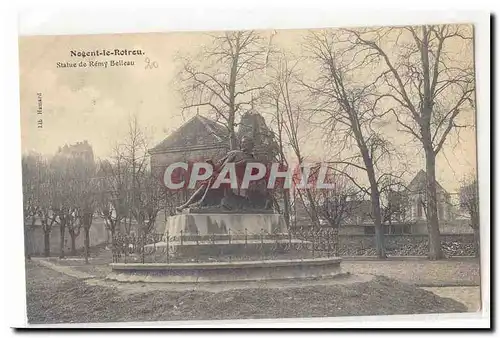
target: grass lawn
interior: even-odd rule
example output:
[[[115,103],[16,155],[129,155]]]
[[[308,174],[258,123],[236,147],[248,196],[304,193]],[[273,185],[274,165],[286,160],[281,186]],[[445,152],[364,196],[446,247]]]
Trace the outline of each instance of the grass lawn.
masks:
[[[442,298],[428,291],[384,277],[377,277],[370,281],[343,285],[321,285],[284,288],[253,288],[222,291],[218,292],[153,290],[146,288],[142,292],[140,284],[132,294],[113,287],[90,285],[83,281],[62,274],[32,262],[26,264],[28,317],[30,323],[62,323],[95,322],[197,320],[314,317],[325,317],[344,316],[463,312],[467,310],[464,305],[449,298]]]

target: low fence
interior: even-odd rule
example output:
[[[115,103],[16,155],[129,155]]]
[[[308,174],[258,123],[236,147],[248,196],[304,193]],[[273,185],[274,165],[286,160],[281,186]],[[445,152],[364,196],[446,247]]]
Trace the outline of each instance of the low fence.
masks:
[[[239,233],[229,231],[225,234],[219,234],[215,233],[202,235],[182,232],[177,235],[171,235],[167,232],[163,234],[155,233],[144,236],[126,236],[119,234],[114,237],[112,246],[113,262],[140,262],[144,263],[159,262],[183,262],[190,261],[195,262],[214,261],[249,260],[291,259],[300,259],[339,256],[338,234],[335,229],[323,228],[296,231],[292,234],[270,233],[264,230],[257,232],[244,231]]]
[[[291,231],[287,234],[269,233],[263,230],[254,234],[245,230],[241,233],[213,234],[203,235],[182,233],[176,236],[165,233],[152,233],[143,237],[134,235],[126,236],[119,234],[115,236],[112,247],[113,257],[113,262],[141,262],[145,263],[162,262],[193,262],[245,260],[294,259],[302,259],[319,257],[348,256],[376,256],[376,243],[373,235],[339,235],[336,229],[328,228],[310,229],[298,228]],[[384,235],[384,242],[388,256],[426,256],[428,252],[428,235],[414,234],[399,235]],[[477,252],[473,234],[442,234],[441,239],[443,250],[446,256],[474,256]]]

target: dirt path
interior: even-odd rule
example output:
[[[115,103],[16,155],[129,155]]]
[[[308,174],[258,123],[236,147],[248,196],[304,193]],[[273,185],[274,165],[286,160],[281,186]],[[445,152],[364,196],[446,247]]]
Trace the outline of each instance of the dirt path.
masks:
[[[72,266],[65,265],[61,265],[53,263],[44,259],[41,259],[36,258],[32,259],[35,263],[72,277],[80,279],[84,279],[95,278],[95,276],[79,270]]]
[[[476,312],[480,310],[481,306],[480,297],[480,287],[472,286],[474,287],[424,287],[423,289],[430,291],[439,296],[442,297],[454,299],[467,306],[468,311],[472,312]]]
[[[426,260],[410,261],[398,261],[394,260],[380,261],[342,261],[342,271],[354,274],[367,274],[382,275],[390,278],[394,278],[401,281],[422,286],[480,286],[479,261],[474,259],[467,259],[463,260],[453,260],[431,261]]]

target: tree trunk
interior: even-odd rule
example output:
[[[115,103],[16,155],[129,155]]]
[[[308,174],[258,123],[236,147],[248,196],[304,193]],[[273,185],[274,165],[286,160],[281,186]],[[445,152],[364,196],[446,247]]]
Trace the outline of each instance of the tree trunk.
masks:
[[[128,223],[128,227],[127,225],[127,221],[123,222],[124,223],[125,233],[128,237],[129,236],[131,231],[132,225],[132,218],[129,214]]]
[[[84,242],[85,259],[85,263],[88,264],[89,262],[89,258],[90,240],[90,234],[89,236],[90,229],[89,227],[85,227],[84,230],[84,237],[85,235]]]
[[[384,235],[384,231],[382,221],[382,216],[380,204],[380,194],[374,168],[373,162],[361,132],[359,128],[354,130],[355,132],[357,143],[363,158],[370,186],[371,211],[374,223],[377,256],[379,259],[383,259],[387,258],[385,250]]]
[[[141,230],[141,261],[143,265],[145,262],[145,249],[144,251],[145,243],[145,238],[146,234],[144,230]]]
[[[234,129],[234,118],[233,118],[231,123],[232,125],[232,129],[229,134],[230,144],[230,150],[234,150],[238,148],[238,143]]]
[[[61,220],[60,231],[60,253],[59,258],[61,258],[61,259],[65,257],[64,249],[65,239],[65,228],[64,221]]]
[[[24,231],[24,241],[25,257],[28,261],[29,260],[31,259],[30,250],[31,252],[30,247],[29,230],[27,226],[25,224]]]
[[[435,260],[443,258],[443,254],[441,246],[437,205],[436,177],[435,172],[435,161],[436,153],[434,152],[433,139],[431,129],[431,124],[434,104],[431,86],[429,59],[429,42],[428,37],[427,28],[424,24],[422,28],[422,37],[420,50],[422,63],[423,77],[423,90],[422,105],[420,113],[421,117],[419,123],[421,131],[421,140],[425,152],[426,164],[426,210],[427,224],[429,236],[429,260]]]
[[[71,254],[72,256],[76,256],[77,255],[76,248],[76,235],[74,231],[69,231],[71,240]]]
[[[382,221],[380,202],[380,194],[377,185],[373,168],[369,166],[367,169],[368,174],[370,183],[370,194],[372,210],[371,209],[374,223],[375,232],[376,248],[377,256],[379,259],[383,259],[387,258],[385,249],[384,236],[384,231]]]
[[[112,254],[113,258],[113,262],[116,262],[117,260],[118,254],[117,249],[115,246],[115,235],[116,231],[115,227],[111,227],[110,229],[111,241],[110,240]]]
[[[288,230],[290,229],[290,200],[289,191],[285,189],[283,191],[283,196],[284,208],[283,213],[285,220],[286,225]]]
[[[44,229],[44,255],[45,257],[49,257],[50,255],[50,231],[48,231]]]
[[[426,155],[427,194],[426,203],[426,209],[427,223],[429,238],[429,260],[436,260],[444,258],[441,246],[439,224],[437,206],[437,195],[435,171],[435,155],[431,143],[431,145],[424,148]]]
[[[238,148],[238,146],[235,131],[235,116],[236,112],[235,110],[236,80],[238,65],[239,55],[237,51],[233,57],[231,69],[230,73],[229,90],[229,105],[228,128],[229,134],[230,150],[234,150]]]
[[[306,188],[306,196],[308,201],[310,205],[310,215],[313,223],[313,227],[320,227],[320,222],[317,211],[315,202],[313,197],[309,188]]]
[[[373,200],[372,198],[372,204],[374,220],[376,247],[377,257],[381,259],[383,259],[387,258],[385,250],[384,239],[384,231],[382,221],[381,223],[380,208],[379,203],[375,202],[374,198]],[[378,207],[378,212],[377,210]]]

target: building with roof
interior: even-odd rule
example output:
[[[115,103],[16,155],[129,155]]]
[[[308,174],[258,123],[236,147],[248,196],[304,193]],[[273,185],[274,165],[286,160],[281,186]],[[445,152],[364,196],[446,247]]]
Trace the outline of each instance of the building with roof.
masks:
[[[415,221],[426,220],[425,201],[426,203],[427,187],[426,189],[427,181],[426,173],[424,170],[420,170],[411,181],[408,187],[410,206],[410,218]],[[436,185],[438,217],[439,220],[446,220],[450,219],[451,213],[451,208],[450,195],[436,180]]]
[[[94,155],[92,147],[87,140],[83,140],[85,141],[75,143],[70,145],[66,144],[62,147],[59,147],[57,153],[56,151],[56,156],[59,157],[75,159],[80,159],[89,163],[94,163]]]
[[[425,210],[426,190],[426,184],[427,180],[425,171],[420,170],[409,183],[407,190],[394,192],[390,197],[392,201],[391,203],[400,206],[395,214],[383,215],[384,229],[385,233],[390,234],[427,234],[427,222]],[[372,208],[371,201],[367,199],[355,200],[347,201],[346,213],[340,227],[340,234],[364,234],[369,235],[374,234],[374,225],[371,213]],[[442,233],[470,233],[471,230],[464,217],[458,217],[454,206],[456,203],[451,202],[453,195],[449,193],[436,181],[439,225]],[[310,218],[300,201],[295,201],[295,221],[298,226],[307,226],[311,224]]]
[[[151,170],[156,171],[161,170],[169,164],[177,162],[198,161],[202,161],[219,158],[226,154],[229,148],[227,133],[227,129],[221,124],[200,115],[195,115],[153,148],[149,149],[149,153],[151,156]]]
[[[229,150],[229,132],[225,125],[200,115],[195,115],[153,148],[149,149],[149,153],[151,156],[151,166],[152,170],[161,170],[169,164],[177,162],[198,161],[204,161],[208,159],[217,160],[224,156]],[[236,135],[239,140],[244,136],[249,136],[253,138],[255,142],[255,146],[254,153],[257,159],[266,162],[271,161],[274,157],[278,149],[271,130],[268,128],[263,117],[259,114],[253,111],[249,111],[242,115],[238,125],[238,129]]]

